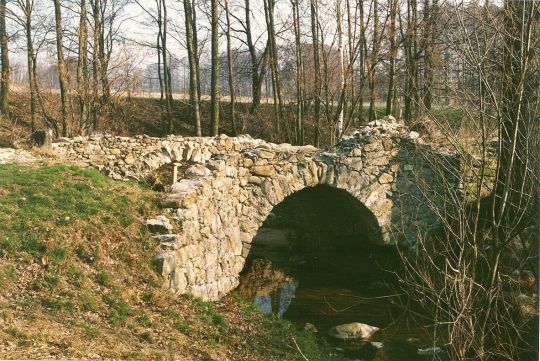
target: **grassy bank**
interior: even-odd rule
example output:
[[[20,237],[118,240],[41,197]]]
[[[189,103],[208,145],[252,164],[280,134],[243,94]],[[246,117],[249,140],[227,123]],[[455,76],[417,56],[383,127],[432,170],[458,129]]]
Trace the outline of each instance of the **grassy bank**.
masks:
[[[322,360],[328,357],[324,345],[319,345],[310,334],[297,331],[287,322],[262,315],[251,305],[232,296],[216,303],[207,303],[189,296],[175,296],[159,288],[160,281],[152,265],[157,248],[142,225],[147,217],[158,212],[154,206],[154,193],[139,184],[113,181],[96,171],[63,165],[33,167],[14,165],[0,165],[0,342],[0,358],[98,358],[204,360],[303,360],[300,350],[311,360]]]

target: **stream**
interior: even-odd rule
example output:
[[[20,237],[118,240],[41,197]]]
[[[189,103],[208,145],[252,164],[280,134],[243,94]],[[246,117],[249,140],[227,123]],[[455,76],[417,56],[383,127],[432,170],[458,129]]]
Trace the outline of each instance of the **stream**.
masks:
[[[351,360],[424,360],[433,359],[433,355],[418,355],[418,349],[428,349],[432,347],[429,342],[429,330],[405,315],[403,308],[398,307],[399,296],[392,286],[395,281],[389,269],[399,261],[398,255],[387,247],[356,249],[352,252],[325,252],[314,257],[304,258],[297,255],[287,255],[282,249],[269,249],[268,244],[257,247],[242,274],[238,292],[255,303],[263,313],[272,313],[291,321],[300,329],[315,328],[317,337],[325,341],[334,348],[337,353]],[[329,336],[328,331],[336,325],[359,322],[380,328],[369,340],[353,340],[341,341]]]

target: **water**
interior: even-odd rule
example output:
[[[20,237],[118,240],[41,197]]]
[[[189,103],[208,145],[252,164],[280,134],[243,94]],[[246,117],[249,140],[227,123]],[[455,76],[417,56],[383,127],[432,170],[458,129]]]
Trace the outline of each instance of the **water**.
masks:
[[[403,299],[397,292],[392,290],[392,273],[383,271],[387,266],[399,261],[396,255],[386,250],[363,250],[352,255],[332,254],[314,259],[298,261],[298,256],[291,257],[295,262],[280,261],[272,263],[269,259],[257,259],[250,264],[243,273],[239,292],[254,301],[264,313],[273,313],[294,323],[299,329],[303,329],[307,323],[314,325],[320,338],[324,339],[339,352],[351,359],[376,360],[425,360],[430,358],[417,355],[418,348],[429,348],[429,329],[420,325],[406,315],[402,307],[398,307],[398,301]],[[369,340],[339,341],[328,336],[328,330],[334,326],[352,322],[360,322],[381,328]],[[383,347],[378,349],[369,342],[382,343]]]

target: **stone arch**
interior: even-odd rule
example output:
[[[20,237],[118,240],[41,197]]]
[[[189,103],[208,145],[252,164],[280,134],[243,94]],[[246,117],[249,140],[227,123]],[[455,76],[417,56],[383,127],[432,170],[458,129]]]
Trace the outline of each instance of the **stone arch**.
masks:
[[[391,213],[393,202],[387,195],[392,186],[393,177],[387,173],[371,175],[366,174],[350,165],[337,163],[335,159],[317,158],[312,158],[295,163],[290,161],[284,164],[266,165],[250,169],[248,184],[244,187],[248,190],[247,199],[244,203],[250,208],[242,216],[247,216],[250,220],[244,219],[243,224],[248,224],[243,231],[242,238],[242,243],[250,243],[260,226],[275,206],[294,194],[308,188],[323,186],[336,189],[347,193],[366,209],[373,218],[376,230],[372,238],[374,242],[381,245],[389,243]],[[279,166],[279,171],[274,170]]]
[[[304,189],[316,187],[325,187],[345,192],[360,203],[373,217],[378,236],[373,239],[376,243],[384,243],[386,217],[390,217],[390,207],[385,206],[389,201],[386,195],[391,182],[381,182],[378,174],[370,175],[357,170],[353,166],[341,163],[332,158],[318,157],[315,152],[291,152],[289,148],[281,152],[265,148],[256,148],[232,155],[215,154],[204,164],[193,165],[186,173],[186,177],[173,185],[172,191],[164,200],[163,206],[172,211],[171,217],[175,220],[176,230],[174,235],[158,236],[162,246],[162,252],[158,258],[161,273],[166,279],[165,286],[179,293],[189,292],[206,299],[218,299],[237,286],[240,273],[244,267],[251,243],[260,227],[275,206],[289,196]]]

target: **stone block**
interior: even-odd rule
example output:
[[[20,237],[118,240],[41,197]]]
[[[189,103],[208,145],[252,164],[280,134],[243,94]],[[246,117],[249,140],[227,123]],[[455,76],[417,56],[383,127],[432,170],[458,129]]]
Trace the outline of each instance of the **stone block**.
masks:
[[[387,184],[393,182],[394,178],[391,174],[387,173],[383,173],[379,178],[379,183],[383,184]]]
[[[173,227],[170,223],[169,219],[166,217],[161,215],[154,218],[156,219],[151,219],[147,220],[146,224],[148,228],[148,230],[152,233],[157,233],[164,234],[169,233],[172,231]]]
[[[275,174],[275,170],[273,166],[269,165],[256,165],[258,166],[253,166],[251,169],[252,174],[257,176],[268,177],[272,176]]]
[[[156,270],[161,276],[166,276],[170,274],[175,270],[176,266],[176,261],[175,254],[171,252],[163,252],[158,255],[155,259],[154,263],[155,263]]]

